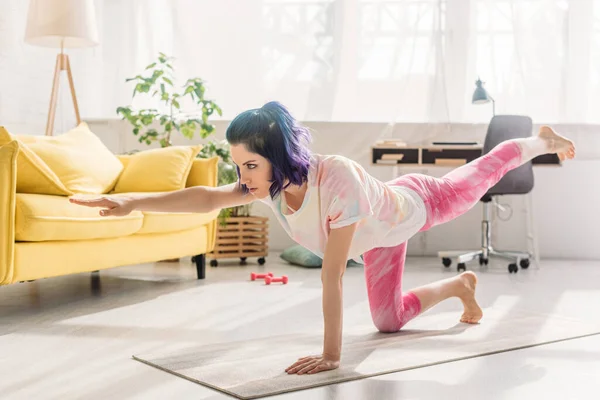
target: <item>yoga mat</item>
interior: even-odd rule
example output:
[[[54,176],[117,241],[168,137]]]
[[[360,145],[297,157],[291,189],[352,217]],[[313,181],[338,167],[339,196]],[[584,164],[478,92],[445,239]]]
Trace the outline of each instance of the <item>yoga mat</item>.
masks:
[[[412,321],[400,332],[388,334],[378,332],[373,325],[345,328],[341,365],[339,369],[308,375],[288,375],[284,370],[301,357],[318,354],[322,349],[322,333],[280,335],[244,341],[218,343],[151,354],[134,355],[134,359],[186,379],[243,399],[251,399],[380,375],[546,344],[600,333],[600,326],[560,316],[509,310],[498,308],[484,309],[484,319],[477,325],[457,323],[459,313],[445,313],[421,316]]]

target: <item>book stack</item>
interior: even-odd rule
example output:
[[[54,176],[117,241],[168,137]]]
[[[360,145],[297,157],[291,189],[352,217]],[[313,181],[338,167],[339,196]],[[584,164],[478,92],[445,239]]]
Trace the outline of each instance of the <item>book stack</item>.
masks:
[[[380,140],[375,143],[375,147],[405,147],[408,145],[403,140],[399,139],[387,139],[383,140]]]
[[[378,164],[389,164],[393,165],[397,164],[403,159],[404,155],[405,154],[383,154],[381,159],[380,159],[375,162]]]

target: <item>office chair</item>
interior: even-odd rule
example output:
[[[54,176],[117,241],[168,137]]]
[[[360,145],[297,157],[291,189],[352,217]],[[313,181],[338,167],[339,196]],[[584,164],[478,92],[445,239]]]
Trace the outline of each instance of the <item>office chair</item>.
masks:
[[[525,164],[510,171],[479,200],[483,203],[482,238],[481,249],[469,251],[442,251],[437,253],[446,268],[450,266],[454,258],[457,263],[457,271],[466,270],[466,263],[478,258],[480,265],[487,265],[490,256],[494,256],[512,261],[508,267],[509,273],[518,272],[518,265],[525,270],[530,264],[529,259],[531,255],[525,252],[513,251],[500,251],[493,248],[491,241],[491,224],[492,206],[497,206],[495,198],[501,195],[527,194],[533,189],[534,181],[532,162],[530,161]],[[483,148],[482,154],[486,154],[497,145],[502,142],[510,139],[531,137],[533,124],[531,118],[525,116],[505,115],[499,115],[493,117],[489,124]]]

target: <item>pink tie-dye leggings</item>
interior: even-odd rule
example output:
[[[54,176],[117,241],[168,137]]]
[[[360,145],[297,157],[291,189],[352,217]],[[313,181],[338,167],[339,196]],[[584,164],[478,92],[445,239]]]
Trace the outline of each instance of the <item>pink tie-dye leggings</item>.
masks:
[[[408,174],[386,183],[410,188],[419,194],[425,203],[427,214],[426,222],[421,231],[427,230],[432,227],[449,221],[461,215],[473,207],[488,190],[492,187],[509,171],[521,165],[521,146],[510,139],[498,145],[491,151],[479,158],[450,172],[441,178],[437,178],[420,174]],[[410,292],[402,294],[402,280],[406,251],[406,241],[394,247],[373,248],[363,254],[365,273],[372,320],[380,332],[397,332],[409,321],[421,312],[421,305],[417,296]]]

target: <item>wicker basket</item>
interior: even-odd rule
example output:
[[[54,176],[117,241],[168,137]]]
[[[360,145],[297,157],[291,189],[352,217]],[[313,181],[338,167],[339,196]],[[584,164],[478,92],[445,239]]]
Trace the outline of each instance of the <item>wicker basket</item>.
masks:
[[[262,266],[265,262],[265,258],[268,254],[268,217],[246,216],[248,217],[227,217],[225,227],[219,223],[217,227],[215,249],[207,255],[212,258],[210,265],[215,267],[219,265],[217,259],[236,258],[240,258],[240,265],[245,265],[247,257],[258,257],[258,263]]]

